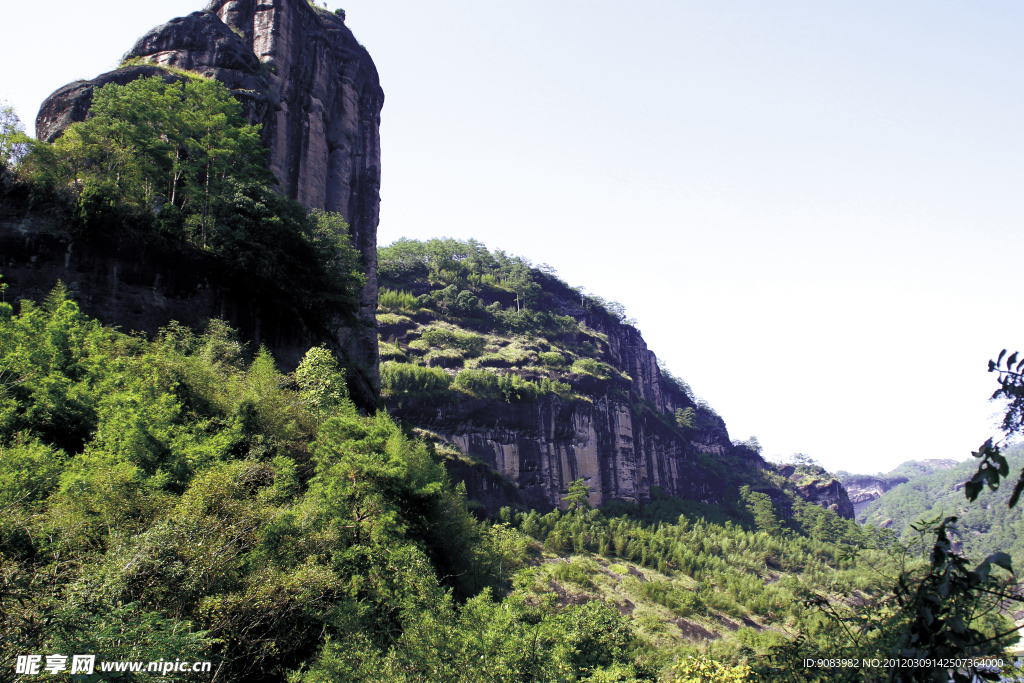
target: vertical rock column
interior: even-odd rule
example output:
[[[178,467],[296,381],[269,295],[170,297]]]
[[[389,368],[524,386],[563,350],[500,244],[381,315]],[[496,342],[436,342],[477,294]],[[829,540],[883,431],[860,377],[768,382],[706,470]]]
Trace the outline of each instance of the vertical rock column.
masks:
[[[373,61],[345,24],[343,17],[311,7],[306,0],[215,0],[206,8],[245,40],[261,64],[271,106],[262,119],[265,139],[271,151],[270,168],[280,180],[284,192],[307,206],[341,213],[348,220],[354,245],[360,250],[368,279],[361,297],[361,317],[366,328],[358,331],[348,341],[358,359],[376,376],[377,360],[375,318],[378,287],[376,275],[376,232],[379,220],[380,159],[379,124],[384,97]]]

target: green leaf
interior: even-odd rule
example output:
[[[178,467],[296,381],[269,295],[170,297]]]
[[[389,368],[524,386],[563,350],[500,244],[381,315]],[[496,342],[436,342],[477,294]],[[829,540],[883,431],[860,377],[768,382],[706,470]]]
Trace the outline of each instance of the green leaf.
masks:
[[[1008,504],[1008,508],[1013,508],[1017,503],[1023,491],[1024,493],[1024,472],[1023,470],[1018,480],[1013,491]]]
[[[1004,552],[995,552],[984,561],[989,563],[994,564],[1007,570],[1008,571],[1013,572],[1011,558],[1009,554]]]

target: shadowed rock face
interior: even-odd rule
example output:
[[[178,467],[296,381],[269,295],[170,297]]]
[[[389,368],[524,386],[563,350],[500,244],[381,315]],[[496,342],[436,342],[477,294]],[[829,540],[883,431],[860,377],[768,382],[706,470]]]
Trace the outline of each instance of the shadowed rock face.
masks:
[[[179,77],[155,67],[163,65],[196,71],[224,82],[243,104],[250,123],[262,125],[263,140],[270,150],[269,164],[284,193],[309,207],[342,213],[350,225],[353,244],[359,249],[368,280],[360,301],[363,329],[350,332],[346,346],[354,349],[355,359],[376,377],[377,353],[375,313],[378,284],[376,274],[376,234],[379,218],[380,159],[379,132],[380,113],[384,98],[373,61],[339,16],[313,8],[304,0],[214,0],[203,10],[170,21],[144,34],[127,55],[155,66],[130,66],[61,88],[44,101],[36,121],[37,137],[52,142],[71,123],[85,119],[95,88],[112,82],[124,84],[136,78],[158,74],[169,80]]]
[[[835,511],[840,516],[846,519],[854,519],[854,507],[845,488],[837,479],[832,478],[825,480],[817,480],[797,487],[798,493],[807,501]]]

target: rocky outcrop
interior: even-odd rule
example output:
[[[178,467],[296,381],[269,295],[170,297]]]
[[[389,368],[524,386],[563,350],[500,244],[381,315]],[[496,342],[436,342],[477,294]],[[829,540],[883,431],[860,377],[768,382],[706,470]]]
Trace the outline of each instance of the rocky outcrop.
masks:
[[[797,494],[806,501],[834,511],[842,517],[848,519],[855,519],[855,510],[849,494],[843,482],[833,476],[817,465],[805,466],[795,466],[790,464],[778,467],[777,472],[795,484]]]
[[[842,473],[841,479],[854,505],[856,518],[863,523],[863,515],[872,502],[887,492],[902,484],[933,473],[947,470],[959,465],[957,461],[946,459],[924,459],[906,461],[887,474],[869,475]]]
[[[846,519],[854,519],[855,514],[854,507],[844,487],[836,478],[820,480],[814,480],[797,485],[797,491],[804,500],[834,511],[840,516]]]
[[[250,124],[261,124],[263,139],[270,150],[269,165],[284,193],[309,207],[342,213],[350,225],[351,240],[361,253],[367,281],[360,300],[363,329],[345,331],[345,346],[353,350],[354,359],[376,379],[377,355],[375,320],[377,289],[376,266],[376,233],[379,217],[380,158],[379,121],[384,98],[373,61],[344,23],[344,13],[335,14],[316,8],[304,0],[214,0],[202,11],[174,19],[144,35],[126,55],[134,65],[60,88],[43,103],[36,121],[37,137],[51,142],[71,123],[85,119],[95,88],[110,82],[123,84],[140,77],[158,74],[167,79],[177,78],[172,69],[187,69],[224,82],[244,105]]]
[[[854,507],[855,516],[859,519],[863,511],[875,500],[887,491],[909,480],[905,477],[900,476],[889,478],[883,478],[865,475],[854,475],[848,477],[844,477],[843,484]]]
[[[0,219],[0,265],[8,303],[23,299],[42,301],[60,280],[85,313],[126,332],[133,330],[155,332],[172,320],[198,330],[211,318],[225,319],[255,349],[266,344],[282,369],[294,369],[310,347],[326,342],[309,334],[286,312],[264,309],[228,276],[220,262],[195,249],[160,248],[135,235],[107,236],[78,241],[65,232],[55,231],[45,216],[30,215],[24,218]],[[376,398],[367,385],[373,379],[362,375],[359,367],[348,374],[354,400],[366,407],[376,406]],[[344,328],[330,346],[342,357],[353,356],[361,350]]]

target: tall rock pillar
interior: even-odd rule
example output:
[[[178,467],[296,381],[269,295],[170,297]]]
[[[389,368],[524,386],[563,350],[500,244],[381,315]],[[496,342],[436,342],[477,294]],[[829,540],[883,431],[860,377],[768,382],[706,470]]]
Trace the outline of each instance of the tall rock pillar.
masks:
[[[342,213],[350,225],[352,244],[360,250],[367,280],[360,302],[361,329],[339,331],[339,348],[364,368],[373,383],[377,382],[377,345],[375,316],[378,286],[376,272],[376,233],[379,220],[380,157],[379,124],[384,97],[373,61],[345,24],[343,12],[333,13],[302,0],[213,0],[205,9],[167,22],[144,35],[126,56],[154,66],[173,66],[217,78],[226,84],[245,107],[250,123],[262,125],[263,140],[270,150],[269,164],[284,193],[309,207]],[[152,73],[152,68],[135,65],[104,74],[94,80],[73,83],[57,91],[43,104],[37,119],[38,138],[52,142],[71,122],[84,120],[95,88],[110,82],[123,83]]]

